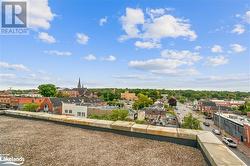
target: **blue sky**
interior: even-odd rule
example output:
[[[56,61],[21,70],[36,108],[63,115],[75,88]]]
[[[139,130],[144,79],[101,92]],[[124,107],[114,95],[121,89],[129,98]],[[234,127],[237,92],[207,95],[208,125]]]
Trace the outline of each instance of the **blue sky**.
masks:
[[[29,35],[9,36],[0,36],[0,89],[11,88],[18,89],[36,88],[40,83],[52,83],[62,87],[76,87],[79,76],[87,87],[155,88],[178,89],[235,90],[250,91],[250,5],[249,1],[227,0],[207,0],[197,1],[173,0],[165,1],[161,0],[151,1],[118,1],[76,0],[72,1],[62,0],[28,0]]]

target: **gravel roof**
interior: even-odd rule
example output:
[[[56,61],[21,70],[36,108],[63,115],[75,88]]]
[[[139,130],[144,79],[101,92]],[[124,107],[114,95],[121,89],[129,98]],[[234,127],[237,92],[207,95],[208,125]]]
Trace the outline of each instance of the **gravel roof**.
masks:
[[[112,133],[83,129],[69,126],[61,125],[50,122],[31,120],[10,117],[4,116],[0,116],[0,154],[11,154],[12,156],[25,158],[25,165],[79,165],[96,166],[107,165],[111,166],[124,165],[128,166],[133,165],[139,166],[150,165],[164,166],[201,165],[206,165],[205,161],[201,153],[198,149],[166,142],[159,141],[140,138],[136,138]]]

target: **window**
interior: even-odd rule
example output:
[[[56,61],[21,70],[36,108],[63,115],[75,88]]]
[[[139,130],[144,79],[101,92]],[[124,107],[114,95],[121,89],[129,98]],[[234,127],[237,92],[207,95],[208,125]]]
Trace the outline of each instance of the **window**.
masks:
[[[81,112],[77,112],[77,116],[81,116]]]
[[[65,113],[68,113],[68,110],[65,110]]]
[[[69,110],[69,113],[72,113],[72,110]]]
[[[85,113],[83,112],[82,111],[82,116],[85,117]]]

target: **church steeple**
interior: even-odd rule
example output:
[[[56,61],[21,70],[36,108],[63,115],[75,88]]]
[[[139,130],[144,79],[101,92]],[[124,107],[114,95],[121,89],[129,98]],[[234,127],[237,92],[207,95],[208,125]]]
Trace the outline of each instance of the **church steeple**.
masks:
[[[79,76],[79,80],[77,88],[81,89],[79,88],[81,88],[81,83],[80,78]]]

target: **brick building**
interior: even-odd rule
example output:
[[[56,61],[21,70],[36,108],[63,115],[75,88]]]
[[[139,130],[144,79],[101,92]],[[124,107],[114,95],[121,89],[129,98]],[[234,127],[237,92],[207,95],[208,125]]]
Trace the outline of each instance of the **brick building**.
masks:
[[[222,112],[226,112],[231,111],[233,110],[229,107],[222,105],[217,105],[215,102],[211,101],[199,101],[196,107],[197,107],[197,110],[203,112],[201,113],[206,113],[207,115],[211,115],[212,117],[212,115],[220,110]]]
[[[223,113],[219,114],[220,113],[215,113],[214,116],[214,124],[225,131],[225,132],[229,134],[233,137],[239,141],[244,142],[249,148],[250,146],[250,119],[244,116],[239,116],[239,115]]]
[[[17,97],[16,99],[14,96],[8,95],[0,95],[0,108],[3,109],[17,109],[18,103]]]

